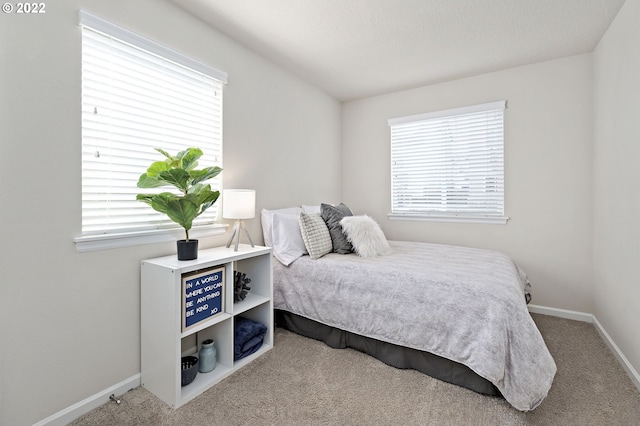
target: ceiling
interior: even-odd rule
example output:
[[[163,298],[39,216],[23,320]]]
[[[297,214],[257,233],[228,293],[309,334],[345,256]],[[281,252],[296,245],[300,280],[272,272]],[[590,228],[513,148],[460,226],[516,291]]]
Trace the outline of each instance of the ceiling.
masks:
[[[593,51],[625,0],[170,0],[243,45],[318,87],[341,101],[346,101],[470,76],[493,71]]]

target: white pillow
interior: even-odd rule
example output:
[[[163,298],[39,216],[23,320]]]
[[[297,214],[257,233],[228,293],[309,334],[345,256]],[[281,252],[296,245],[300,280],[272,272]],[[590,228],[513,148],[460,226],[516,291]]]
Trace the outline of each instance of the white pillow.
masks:
[[[306,205],[302,205],[302,207],[301,207],[303,212],[309,214],[321,213],[321,205],[312,205],[314,206]]]
[[[290,208],[286,208],[273,210],[269,210],[263,209],[261,213],[261,219],[263,232],[264,244],[269,247],[273,247],[272,227],[274,214],[289,214],[293,215],[297,218],[302,210],[300,207],[294,207]]]
[[[373,257],[390,253],[391,249],[383,232],[375,220],[366,215],[359,216],[345,216],[340,222],[347,240],[352,244],[357,254],[362,257]]]
[[[326,224],[319,213],[307,214],[303,212],[299,216],[300,229],[305,246],[311,258],[315,260],[332,251],[332,242],[328,228]]]
[[[273,245],[273,251],[274,255],[283,265],[288,266],[294,261],[307,253],[300,229],[299,220],[298,216],[290,214],[279,214],[277,213],[273,215],[272,229]]]

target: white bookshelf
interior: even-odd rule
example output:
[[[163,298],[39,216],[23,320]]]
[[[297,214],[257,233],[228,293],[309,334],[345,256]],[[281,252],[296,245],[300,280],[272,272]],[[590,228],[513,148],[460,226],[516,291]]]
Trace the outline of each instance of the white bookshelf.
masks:
[[[200,250],[196,260],[178,261],[175,255],[141,261],[141,381],[142,385],[172,407],[177,408],[194,398],[243,366],[260,356],[273,347],[273,292],[271,248],[241,244],[237,252],[230,248],[222,247]],[[198,322],[186,331],[182,332],[183,312],[182,275],[217,266],[224,266],[224,308],[221,314]],[[234,318],[238,314],[268,326],[262,347],[256,353],[234,362]],[[216,369],[208,373],[198,373],[194,381],[187,386],[181,387],[181,356],[196,355],[202,341],[214,338],[217,355]],[[237,303],[233,303],[234,274],[236,270],[246,274],[251,280],[249,293],[245,299]]]

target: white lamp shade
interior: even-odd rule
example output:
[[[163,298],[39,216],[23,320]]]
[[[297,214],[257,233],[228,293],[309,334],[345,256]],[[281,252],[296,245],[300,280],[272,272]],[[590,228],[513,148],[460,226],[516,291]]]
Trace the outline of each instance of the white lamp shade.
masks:
[[[245,189],[227,189],[223,191],[223,217],[227,219],[250,219],[255,217],[255,190]]]

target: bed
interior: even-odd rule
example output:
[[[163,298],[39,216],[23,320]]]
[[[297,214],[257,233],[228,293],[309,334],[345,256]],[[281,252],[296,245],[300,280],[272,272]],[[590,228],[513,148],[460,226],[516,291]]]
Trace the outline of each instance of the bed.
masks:
[[[516,409],[526,412],[535,409],[547,395],[556,372],[556,365],[527,309],[530,287],[525,274],[507,255],[496,251],[438,244],[401,241],[387,241],[375,222],[366,216],[368,233],[356,236],[346,220],[340,220],[343,236],[354,245],[351,252],[335,253],[335,243],[327,253],[325,234],[318,213],[293,211],[266,225],[263,211],[263,229],[266,243],[272,245],[278,261],[273,263],[274,305],[278,325],[307,336],[322,340],[334,347],[353,347],[398,368],[413,368],[440,379],[489,395],[500,395]],[[372,240],[379,240],[380,246],[366,256],[359,244],[369,245]],[[279,237],[287,239],[287,251],[297,244],[299,250],[287,258]],[[316,226],[310,230],[302,221],[312,216]],[[318,252],[314,240],[323,239],[325,247]],[[303,243],[296,242],[296,219]],[[325,217],[324,222],[328,232],[332,222]],[[360,217],[353,217],[353,223],[360,222]]]

